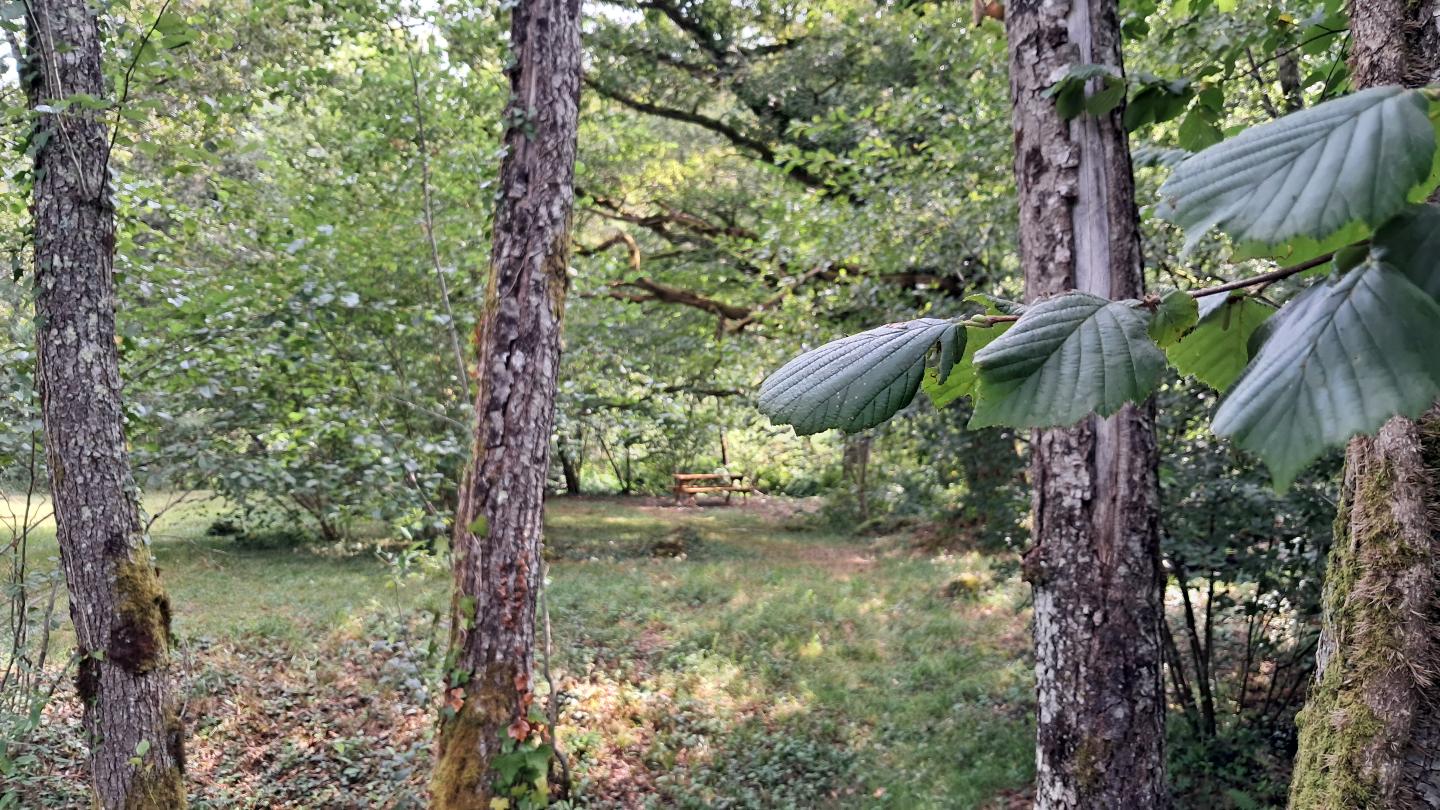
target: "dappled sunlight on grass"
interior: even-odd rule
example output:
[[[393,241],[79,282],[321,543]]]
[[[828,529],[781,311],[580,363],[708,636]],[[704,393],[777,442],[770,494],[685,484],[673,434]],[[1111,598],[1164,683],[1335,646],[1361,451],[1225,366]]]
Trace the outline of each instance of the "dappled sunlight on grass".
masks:
[[[852,538],[782,530],[737,510],[714,510],[704,518],[725,541],[755,550],[756,559],[687,561],[681,564],[643,560],[588,566],[584,578],[569,579],[557,565],[552,593],[561,659],[569,671],[588,666],[651,679],[658,672],[683,673],[699,661],[724,660],[735,668],[725,688],[732,694],[760,695],[770,723],[821,723],[854,764],[843,788],[827,785],[811,799],[902,806],[979,806],[1004,789],[1022,786],[1029,778],[1031,675],[1024,642],[1026,611],[1015,575],[998,573],[979,555],[933,560],[860,544]],[[972,597],[946,596],[946,582],[964,571],[981,571],[983,588]],[[655,634],[657,618],[663,643],[638,641]],[[652,508],[645,511],[663,518],[669,511]]]
[[[1028,661],[1026,592],[1011,568],[977,553],[934,557],[915,553],[903,538],[874,541],[818,532],[759,509],[651,507],[614,499],[554,499],[546,508],[553,646],[551,665],[562,705],[559,739],[571,756],[579,790],[592,807],[981,807],[1023,792],[1031,777],[1031,665]],[[197,807],[219,807],[241,795],[265,796],[265,806],[301,808],[324,783],[332,806],[403,806],[422,797],[450,581],[443,556],[396,568],[368,550],[315,547],[252,549],[205,533],[215,510],[187,504],[158,522],[153,547],[173,604],[186,675]],[[53,711],[73,721],[73,704]]]

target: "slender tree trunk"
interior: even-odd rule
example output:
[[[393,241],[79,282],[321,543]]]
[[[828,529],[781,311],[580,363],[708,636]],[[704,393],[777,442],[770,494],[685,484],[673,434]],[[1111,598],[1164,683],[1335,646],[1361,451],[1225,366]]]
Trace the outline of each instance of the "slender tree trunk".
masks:
[[[566,491],[567,495],[575,496],[582,494],[581,481],[581,471],[580,458],[569,445],[562,443],[558,449]]]
[[[1036,431],[1032,440],[1033,546],[1025,555],[1025,576],[1034,588],[1038,712],[1036,808],[1155,808],[1169,805],[1165,782],[1161,572],[1159,567],[1157,461],[1152,405],[1128,406],[1110,419],[1089,418],[1072,428]],[[1020,248],[1029,300],[1074,288],[1114,299],[1139,296],[1143,281],[1133,177],[1121,108],[1099,117],[1086,114],[1065,122],[1045,93],[1074,64],[1101,64],[1123,69],[1116,0],[1016,0],[1006,10],[1016,146],[1015,166],[1020,202]]]
[[[872,445],[872,435],[868,433],[845,435],[842,458],[843,477],[849,482],[852,494],[855,498],[859,524],[865,524],[870,518],[868,478],[868,468]]]
[[[1324,808],[1440,808],[1440,579],[1440,410],[1438,406],[1416,421],[1396,417],[1374,437],[1355,438],[1347,448],[1341,496],[1327,572],[1315,683],[1298,719],[1299,744],[1291,787],[1291,806],[1300,810]],[[1440,79],[1440,8],[1434,0],[1359,0],[1351,3],[1351,70],[1356,88],[1394,84],[1421,86]]]
[[[455,585],[447,675],[447,709],[440,723],[437,766],[432,780],[433,808],[491,808],[499,777],[493,765],[505,739],[528,740],[535,732],[526,720],[531,702],[537,588],[540,584],[543,493],[548,468],[564,299],[567,283],[581,65],[578,0],[521,0],[511,11],[511,99],[507,112],[506,152],[501,169],[502,197],[496,215],[489,282],[479,336],[479,387],[475,408],[477,422],[471,462],[461,489],[453,547]]]
[[[1015,432],[1007,428],[984,428],[964,431],[957,456],[965,487],[965,495],[958,509],[947,518],[948,529],[967,545],[992,550],[1004,549],[1008,543],[1020,542],[1021,497],[1024,490],[1024,463],[1016,448]],[[961,425],[970,418],[972,410],[952,405],[949,409],[961,417]]]
[[[143,533],[124,435],[115,323],[113,260],[115,224],[107,176],[108,134],[99,113],[76,109],[42,116],[35,132],[35,278],[40,392],[57,534],[80,656],[77,680],[89,740],[91,783],[97,805],[108,810],[184,807],[182,731],[169,676],[170,612]],[[105,98],[98,24],[93,6],[85,0],[36,0],[29,5],[26,61],[22,80],[33,104],[50,103],[77,94]]]

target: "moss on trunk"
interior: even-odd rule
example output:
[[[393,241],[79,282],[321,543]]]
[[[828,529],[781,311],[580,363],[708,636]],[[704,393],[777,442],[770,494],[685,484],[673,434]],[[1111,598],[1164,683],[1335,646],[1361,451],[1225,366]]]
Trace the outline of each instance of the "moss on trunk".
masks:
[[[1437,592],[1436,515],[1440,500],[1434,484],[1440,455],[1434,436],[1440,429],[1440,417],[1433,413],[1419,422],[1395,418],[1374,438],[1357,439],[1349,449],[1326,578],[1323,636],[1317,662],[1317,680],[1298,719],[1299,743],[1291,786],[1292,809],[1426,807],[1435,787],[1431,764],[1437,758],[1437,740],[1427,720],[1437,709],[1436,678],[1440,671],[1440,596]]]
[[[466,693],[458,710],[444,717],[439,732],[436,764],[431,781],[432,807],[448,810],[491,810],[490,802],[496,796],[495,777],[490,767],[500,749],[504,731],[518,716],[522,698],[516,687],[517,680],[506,667],[496,666],[488,672],[475,674],[465,686]]]
[[[109,660],[135,674],[146,673],[164,665],[167,661],[170,638],[170,612],[169,603],[147,552],[142,548],[132,556],[116,563],[115,592],[117,596],[117,620],[112,628],[106,655]]]

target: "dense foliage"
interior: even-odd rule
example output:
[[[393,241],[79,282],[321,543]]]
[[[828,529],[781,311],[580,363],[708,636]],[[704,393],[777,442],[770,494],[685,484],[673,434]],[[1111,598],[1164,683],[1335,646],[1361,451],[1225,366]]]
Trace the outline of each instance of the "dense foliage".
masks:
[[[1157,394],[1159,407],[1176,791],[1246,806],[1282,795],[1294,714],[1310,669],[1335,470],[1327,448],[1432,402],[1440,388],[1440,279],[1432,265],[1436,213],[1412,204],[1435,186],[1436,103],[1431,91],[1376,90],[1346,95],[1346,22],[1337,2],[1123,2],[1127,74],[1078,64],[1052,88],[1052,100],[1071,117],[1103,114],[1125,99],[1140,188],[1149,298],[1118,303],[1079,293],[1019,306],[1009,97],[1001,26],[956,2],[619,0],[587,5],[576,232],[550,482],[554,493],[665,495],[674,472],[730,471],[767,493],[819,498],[814,522],[906,538],[906,546],[1013,554],[1026,540],[1028,427],[1063,424]],[[219,493],[227,507],[215,530],[258,546],[327,540],[337,551],[401,539],[436,546],[446,534],[469,444],[472,340],[483,292],[505,104],[503,2],[114,0],[103,5],[111,99],[71,99],[112,117],[122,368],[137,475],[145,491]],[[4,190],[0,231],[12,271],[0,283],[0,490],[15,494],[44,479],[33,377],[27,175],[34,111],[12,80],[3,92]],[[54,624],[34,599],[55,583],[25,567],[22,521],[0,540],[11,560],[6,592],[30,628]]]

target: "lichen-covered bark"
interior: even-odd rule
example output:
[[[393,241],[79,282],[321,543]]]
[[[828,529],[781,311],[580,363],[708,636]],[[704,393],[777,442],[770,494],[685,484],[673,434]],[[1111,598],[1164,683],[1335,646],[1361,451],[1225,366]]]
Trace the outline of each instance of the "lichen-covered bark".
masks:
[[[1315,683],[1297,722],[1300,740],[1291,784],[1291,807],[1301,810],[1328,808],[1440,808],[1440,488],[1440,410],[1437,406],[1419,420],[1393,418],[1373,437],[1356,437],[1347,447],[1344,477],[1327,572]],[[1355,87],[1401,84],[1419,87],[1440,78],[1440,7],[1432,0],[1359,0],[1352,2],[1351,67]]]
[[[1419,421],[1394,418],[1374,437],[1357,438],[1347,449],[1345,474],[1325,589],[1324,622],[1315,686],[1297,722],[1301,733],[1292,786],[1291,806],[1297,808],[1423,808],[1440,806],[1440,731],[1435,680],[1440,674],[1440,528],[1436,523],[1437,475],[1440,471],[1440,412],[1433,412]]]
[[[523,719],[530,700],[545,479],[547,475],[569,253],[581,63],[578,0],[521,0],[512,10],[511,39],[514,61],[509,70],[511,100],[505,116],[508,126],[485,309],[478,332],[479,386],[475,406],[477,423],[471,463],[461,488],[453,544],[455,586],[446,688],[460,706],[442,716],[432,788],[433,808],[490,808],[496,780],[491,766],[509,726]]]
[[[1032,445],[1033,545],[1026,555],[1024,573],[1034,588],[1038,716],[1036,808],[1155,808],[1169,805],[1164,776],[1164,711],[1161,672],[1161,579],[1158,548],[1156,453],[1151,405],[1129,406],[1109,419],[1089,418],[1073,428],[1036,431]],[[1074,288],[1113,298],[1137,297],[1143,286],[1132,169],[1120,111],[1063,121],[1045,92],[1075,64],[1101,64],[1123,70],[1115,0],[1018,0],[1006,8],[1016,148],[1015,166],[1020,202],[1020,247],[1029,300]]]
[[[41,116],[36,132],[34,207],[36,308],[40,391],[57,534],[80,655],[77,681],[90,748],[89,766],[96,805],[109,810],[184,807],[182,730],[169,681],[169,608],[144,538],[124,437],[116,341],[113,275],[114,218],[107,178],[108,130],[98,113],[76,110]],[[37,0],[29,5],[26,60],[22,80],[33,104],[50,103],[78,93],[104,98],[99,32],[94,7],[85,0]]]

